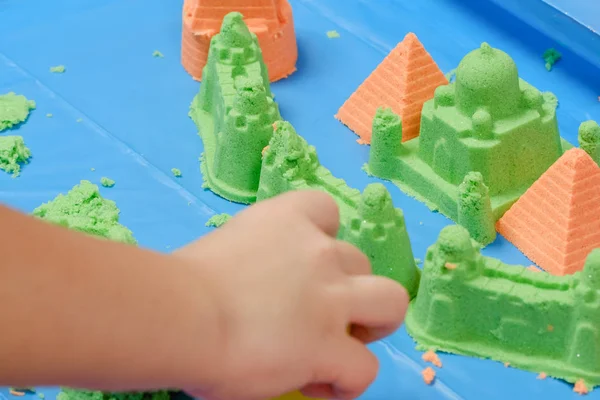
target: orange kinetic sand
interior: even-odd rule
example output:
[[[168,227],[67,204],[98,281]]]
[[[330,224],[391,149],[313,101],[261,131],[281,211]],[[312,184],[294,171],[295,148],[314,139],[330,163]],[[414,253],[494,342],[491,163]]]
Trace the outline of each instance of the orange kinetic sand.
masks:
[[[432,384],[433,380],[434,381],[436,374],[434,370],[430,367],[426,367],[422,372],[422,375],[424,382],[428,385]]]
[[[584,395],[588,394],[588,390],[583,380],[580,380],[576,382],[573,389],[574,392],[580,394],[580,395]]]
[[[218,33],[224,16],[230,12],[236,11],[241,13],[250,30],[257,36],[269,74],[269,78],[271,82],[287,77],[294,72],[297,59],[297,47],[293,20],[292,9],[287,0],[185,0],[183,10],[182,45],[182,63],[185,69],[197,80],[201,79],[203,68],[207,60],[209,45],[212,37]]]
[[[406,141],[419,135],[421,112],[423,104],[434,96],[434,91],[438,86],[449,84],[447,79],[414,33],[408,33],[403,40],[391,52],[340,108],[336,118],[360,136],[359,143],[370,143],[372,132],[372,122],[378,107],[387,107],[400,116],[402,121],[402,141]]]
[[[422,357],[423,361],[432,363],[436,367],[440,368],[442,367],[442,363],[438,356],[434,351],[430,350],[426,352],[422,355]]]
[[[540,267],[553,275],[562,275],[571,274],[582,269],[586,258],[592,249],[600,247],[600,168],[586,152],[576,147],[564,153],[525,193],[496,224],[497,230]]]

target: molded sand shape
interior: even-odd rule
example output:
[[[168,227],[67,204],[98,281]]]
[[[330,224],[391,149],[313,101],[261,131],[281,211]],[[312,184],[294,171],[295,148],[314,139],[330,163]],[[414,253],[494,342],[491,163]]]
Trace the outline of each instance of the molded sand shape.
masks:
[[[402,210],[394,208],[390,194],[382,184],[369,184],[362,194],[356,189],[349,188],[343,180],[333,177],[330,171],[320,165],[315,148],[308,145],[304,139],[298,135],[288,122],[280,121],[275,123],[276,129],[264,155],[257,200],[263,200],[291,190],[313,189],[326,191],[335,199],[340,209],[341,225],[338,237],[357,246],[370,258],[374,274],[386,276],[402,284],[412,298],[416,295],[420,276],[419,270],[416,266],[404,220]]]
[[[559,275],[571,274],[582,269],[587,255],[595,248],[600,248],[600,168],[588,154],[582,149],[575,148],[568,151],[540,177],[497,223],[498,231],[540,267],[552,274]]]
[[[455,225],[443,228],[436,243],[427,250],[418,297],[410,304],[406,320],[407,331],[417,342],[420,349],[431,349],[497,360],[518,368],[539,372],[574,383],[580,380],[590,386],[600,384],[600,321],[598,317],[600,310],[600,249],[594,250],[588,257],[582,272],[560,277],[534,272],[524,267],[506,265],[496,259],[481,256],[478,245],[463,227]],[[456,268],[446,268],[451,264]]]
[[[273,100],[267,76],[267,72],[256,37],[248,29],[239,13],[230,13],[224,18],[221,32],[214,37],[211,43],[209,58],[203,74],[203,81],[198,94],[194,99],[191,106],[190,115],[198,127],[204,146],[204,152],[201,159],[201,167],[206,186],[224,198],[241,203],[251,203],[255,201],[258,187],[262,159],[261,151],[268,144],[273,132],[272,123],[281,119],[277,105]]]
[[[184,67],[194,78],[199,80],[203,73],[203,69],[207,62],[211,40],[218,32],[221,23],[226,14],[232,12],[239,12],[244,15],[250,30],[260,43],[266,64],[269,72],[268,76],[270,81],[275,81],[286,77],[294,72],[298,54],[294,26],[292,10],[287,0],[185,0],[183,10],[182,21],[183,25],[182,40],[182,63]]]
[[[556,98],[551,94],[543,94],[518,77],[517,67],[508,54],[484,44],[464,57],[456,70],[456,82],[440,86],[435,91],[435,97],[423,104],[420,137],[401,143],[403,125],[401,121],[392,117],[390,111],[381,110],[373,122],[373,134],[367,171],[372,175],[391,180],[405,191],[467,228],[473,237],[482,244],[490,243],[495,237],[493,224],[562,154],[564,149],[572,146],[562,142],[558,132],[556,116]]]
[[[379,107],[390,107],[396,114],[400,115],[403,121],[402,142],[411,139],[419,135],[422,105],[434,96],[434,91],[438,86],[448,84],[447,79],[413,32],[408,34],[391,52],[340,108],[336,117],[360,137],[359,142],[364,143],[371,143],[371,122],[376,112]]]

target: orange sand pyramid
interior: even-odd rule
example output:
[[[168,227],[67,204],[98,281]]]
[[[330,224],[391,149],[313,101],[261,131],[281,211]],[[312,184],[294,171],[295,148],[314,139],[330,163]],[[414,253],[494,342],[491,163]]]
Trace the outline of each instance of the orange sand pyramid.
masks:
[[[556,275],[571,274],[582,269],[586,257],[592,249],[600,247],[600,168],[586,152],[577,147],[564,153],[528,190],[505,214],[496,224],[497,230],[539,266],[550,273]]]
[[[402,135],[402,142],[419,136],[421,111],[423,104],[434,96],[434,92],[437,87],[449,83],[444,75],[430,55],[425,49],[414,33],[408,33],[405,37],[358,88],[340,108],[336,117],[353,131],[360,136],[359,142],[370,143],[372,124],[377,108],[382,107],[388,107],[401,117],[403,130]]]
[[[181,57],[183,66],[195,79],[200,80],[203,68],[206,63],[211,38],[218,33],[225,15],[234,11],[240,12],[244,16],[244,20],[251,31],[256,34],[263,53],[263,57],[268,69],[270,81],[275,81],[286,77],[294,72],[297,59],[297,47],[291,6],[287,0],[185,0],[183,8],[182,47],[182,53]]]

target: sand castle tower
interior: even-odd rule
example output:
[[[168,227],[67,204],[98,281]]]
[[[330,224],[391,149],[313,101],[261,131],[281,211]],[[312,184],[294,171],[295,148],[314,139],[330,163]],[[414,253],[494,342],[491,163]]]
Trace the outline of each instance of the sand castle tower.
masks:
[[[409,238],[405,225],[402,211],[393,207],[391,196],[386,187],[378,182],[367,186],[362,194],[358,209],[358,215],[353,216],[346,225],[343,239],[353,244],[362,250],[370,259],[374,274],[390,277],[403,285],[411,298],[415,297],[418,289],[420,274],[414,260]]]
[[[207,61],[211,38],[218,33],[222,21],[226,14],[236,11],[243,15],[246,23],[252,32],[257,36],[266,63],[268,68],[270,81],[275,81],[286,77],[295,71],[295,66],[297,59],[297,49],[291,5],[286,0],[185,0],[183,9],[182,48],[182,63],[185,68],[195,79],[200,80],[202,76],[202,70]]]
[[[190,108],[190,115],[198,127],[204,146],[204,152],[201,158],[201,167],[206,186],[226,199],[243,203],[250,203],[256,201],[256,194],[260,178],[261,160],[261,150],[268,144],[273,132],[273,123],[280,119],[279,111],[270,91],[267,72],[257,40],[245,24],[240,13],[233,12],[224,17],[220,33],[213,37],[210,48],[208,62],[203,72],[203,83]]]

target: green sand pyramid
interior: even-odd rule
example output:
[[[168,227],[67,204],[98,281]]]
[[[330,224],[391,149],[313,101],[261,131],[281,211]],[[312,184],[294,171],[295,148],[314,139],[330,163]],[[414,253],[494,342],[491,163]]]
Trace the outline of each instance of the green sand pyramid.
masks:
[[[220,33],[212,37],[207,63],[204,67],[200,91],[193,101],[189,114],[197,126],[204,145],[204,152],[201,158],[201,167],[206,187],[226,199],[247,204],[256,200],[261,164],[261,151],[268,144],[273,132],[272,123],[281,119],[278,108],[269,89],[268,74],[256,36],[249,31],[242,18],[241,14],[234,12],[225,16]]]
[[[418,296],[410,305],[406,320],[407,331],[417,342],[420,349],[433,349],[507,362],[512,366],[575,382],[581,379],[589,386],[600,384],[600,318],[600,249],[594,250],[588,257],[583,271],[568,276],[557,276],[533,271],[521,266],[511,266],[480,254],[480,247],[463,227],[455,225],[446,227],[442,230],[436,243],[429,248],[426,255]]]
[[[380,110],[374,120],[370,156],[366,171],[375,176],[390,180],[406,192],[469,229],[472,236],[482,244],[489,244],[496,237],[490,227],[571,145],[560,139],[556,117],[556,98],[550,93],[542,93],[518,77],[516,65],[507,54],[484,43],[477,49],[466,55],[457,68],[455,82],[437,88],[433,99],[425,103],[422,110],[420,136],[403,143],[398,139],[402,132],[401,122],[394,119],[390,110]],[[480,174],[478,189],[474,192],[472,172]],[[489,200],[492,213],[485,209]],[[470,197],[470,202],[461,201],[465,196]]]

